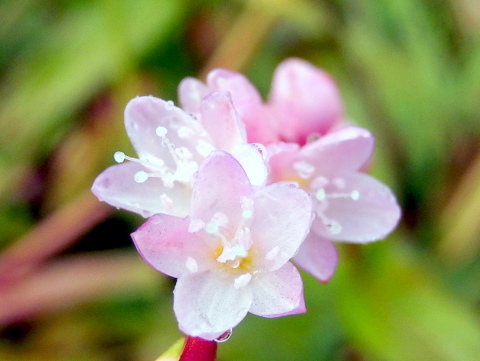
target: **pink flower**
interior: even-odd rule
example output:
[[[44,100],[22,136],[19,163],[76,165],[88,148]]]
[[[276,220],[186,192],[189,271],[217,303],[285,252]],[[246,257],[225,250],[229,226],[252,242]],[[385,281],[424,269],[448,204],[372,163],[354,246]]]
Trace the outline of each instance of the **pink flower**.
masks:
[[[238,73],[222,69],[212,70],[207,76],[206,85],[194,78],[186,78],[179,85],[179,99],[184,109],[192,113],[197,113],[202,99],[212,91],[227,91],[231,94],[235,107],[246,127],[248,142],[259,142],[265,145],[279,141],[295,142],[304,145],[309,136],[325,134],[342,120],[342,103],[336,85],[326,73],[305,61],[293,57],[282,62],[277,68],[274,74],[268,102],[264,104],[257,90],[244,76]]]
[[[212,92],[199,103],[198,120],[186,113],[171,102],[149,96],[136,98],[130,101],[125,110],[125,125],[127,133],[138,155],[138,159],[129,157],[122,152],[115,153],[115,158],[120,164],[110,167],[97,177],[91,190],[99,199],[117,207],[138,213],[145,217],[158,213],[164,213],[179,216],[187,216],[189,209],[193,177],[203,159],[216,149],[224,150],[234,155],[245,169],[254,185],[263,185],[266,178],[266,169],[260,145],[246,144],[245,129],[234,108],[229,95],[224,92]]]
[[[178,278],[174,293],[174,310],[181,330],[187,334],[212,340],[237,325],[248,312],[265,317],[275,317],[304,312],[303,287],[299,273],[288,260],[295,254],[310,228],[312,213],[310,197],[302,190],[290,183],[278,183],[260,188],[252,186],[241,165],[231,155],[216,150],[201,165],[193,184],[190,216],[185,218],[159,214],[148,219],[132,236],[138,251],[152,267],[167,275]]]
[[[372,135],[365,129],[354,127],[347,127],[327,134],[317,140],[302,147],[293,143],[278,143],[270,146],[268,162],[270,167],[269,181],[273,183],[280,181],[294,181],[311,195],[316,216],[312,224],[311,232],[294,259],[296,264],[322,281],[326,281],[333,273],[336,263],[336,253],[331,240],[356,243],[366,243],[382,239],[395,228],[400,217],[400,209],[392,192],[383,184],[360,171],[372,154],[374,142]]]

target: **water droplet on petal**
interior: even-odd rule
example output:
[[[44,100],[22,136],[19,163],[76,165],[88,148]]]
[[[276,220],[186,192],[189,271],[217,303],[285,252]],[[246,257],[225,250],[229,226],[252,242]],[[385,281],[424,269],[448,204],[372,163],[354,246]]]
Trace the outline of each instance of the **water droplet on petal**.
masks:
[[[265,146],[263,144],[259,143],[252,143],[251,145],[255,147],[258,152],[259,152],[263,159],[266,159],[267,154],[267,150]]]
[[[174,107],[174,102],[170,100],[166,102],[165,105],[165,109],[168,110],[172,110]]]
[[[231,337],[232,333],[232,329],[228,330],[221,335],[215,339],[216,342],[221,343],[226,341]]]
[[[307,137],[306,142],[307,144],[312,143],[319,139],[322,136],[318,133],[315,132],[310,134]]]

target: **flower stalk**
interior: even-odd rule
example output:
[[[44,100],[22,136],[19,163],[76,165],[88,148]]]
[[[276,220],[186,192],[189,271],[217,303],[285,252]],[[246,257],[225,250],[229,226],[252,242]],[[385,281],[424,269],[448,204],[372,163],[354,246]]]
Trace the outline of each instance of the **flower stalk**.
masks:
[[[210,341],[197,337],[187,337],[180,357],[178,361],[215,361],[216,357],[217,345],[217,341]]]

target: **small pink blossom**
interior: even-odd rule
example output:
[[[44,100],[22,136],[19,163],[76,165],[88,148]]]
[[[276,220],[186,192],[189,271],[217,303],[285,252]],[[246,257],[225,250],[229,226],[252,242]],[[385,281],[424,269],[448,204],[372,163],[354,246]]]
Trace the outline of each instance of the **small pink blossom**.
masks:
[[[373,150],[374,141],[372,136],[367,130],[356,127],[346,127],[327,134],[317,140],[302,147],[293,143],[277,143],[269,147],[269,182],[293,181],[310,194],[314,205],[315,218],[312,224],[311,232],[294,259],[296,264],[322,281],[326,281],[333,273],[336,263],[336,254],[331,240],[356,243],[366,243],[382,239],[395,228],[400,217],[400,209],[390,189],[378,181],[360,171],[370,158]]]
[[[151,266],[167,275],[178,278],[174,293],[174,310],[181,330],[189,335],[212,340],[238,324],[248,312],[265,317],[275,317],[304,312],[303,289],[299,273],[289,260],[297,251],[310,228],[312,216],[311,199],[305,192],[292,184],[282,182],[259,188],[252,186],[242,166],[228,153],[216,151],[204,160],[194,180],[190,216],[183,218],[161,214],[155,215],[146,221],[132,236],[138,251]]]
[[[271,89],[267,103],[263,103],[258,91],[242,74],[222,69],[212,70],[207,76],[205,84],[194,78],[186,78],[179,85],[179,99],[182,106],[190,112],[195,113],[199,111],[201,100],[212,91],[226,91],[231,94],[235,107],[246,127],[248,142],[260,142],[265,145],[279,141],[295,142],[302,145],[306,143],[308,137],[314,135],[323,135],[342,122],[342,116],[343,108],[339,92],[333,80],[324,72],[305,61],[293,57],[282,62],[276,69],[273,77]]]
[[[134,148],[139,158],[128,157],[122,152],[115,153],[115,160],[120,163],[109,168],[97,177],[91,190],[99,199],[117,207],[138,213],[145,217],[158,213],[184,216],[188,215],[193,177],[203,159],[216,149],[224,150],[234,155],[245,169],[253,184],[262,185],[266,178],[266,169],[260,145],[246,144],[246,136],[243,124],[239,119],[228,92],[213,92],[204,97],[199,103],[197,119],[177,107],[171,102],[149,96],[135,98],[129,102],[125,110],[125,128]]]

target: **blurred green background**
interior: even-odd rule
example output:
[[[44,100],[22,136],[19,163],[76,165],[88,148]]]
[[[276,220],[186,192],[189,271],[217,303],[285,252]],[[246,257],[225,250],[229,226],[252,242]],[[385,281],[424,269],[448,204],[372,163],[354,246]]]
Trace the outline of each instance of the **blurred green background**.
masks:
[[[137,95],[152,95],[176,101],[177,83],[186,76],[202,77],[212,68],[221,67],[244,72],[266,97],[273,71],[279,62],[289,56],[301,57],[328,71],[337,82],[345,103],[347,117],[374,132],[377,142],[371,172],[394,190],[403,208],[403,222],[387,240],[364,246],[340,245],[339,268],[329,284],[320,284],[304,274],[307,314],[279,319],[266,319],[250,316],[235,329],[231,340],[219,346],[219,360],[345,360],[354,361],[457,360],[480,360],[480,3],[476,0],[204,0],[1,0],[0,9],[0,361],[154,360],[180,337],[173,315],[171,291],[175,283],[146,266],[131,246],[129,235],[143,220],[136,216],[115,210],[97,201],[88,191],[95,176],[113,162],[112,154],[117,150],[133,153],[123,128],[123,110],[128,100]]]

